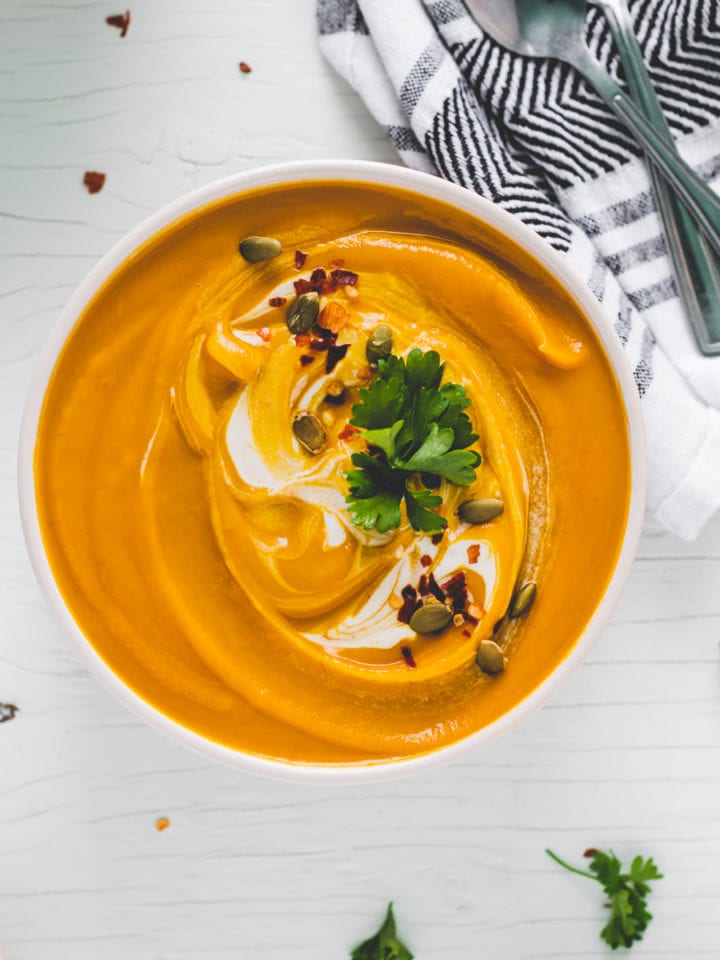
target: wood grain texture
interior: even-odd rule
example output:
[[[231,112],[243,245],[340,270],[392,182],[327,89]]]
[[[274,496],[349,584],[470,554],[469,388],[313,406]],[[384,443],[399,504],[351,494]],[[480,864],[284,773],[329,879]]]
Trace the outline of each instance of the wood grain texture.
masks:
[[[597,938],[604,913],[600,889],[561,872],[543,855],[546,845],[573,859],[588,845],[611,846],[621,855],[652,854],[666,874],[652,898],[655,920],[636,955],[649,958],[717,957],[720,952],[720,657],[720,518],[692,545],[648,528],[621,606],[586,662],[541,712],[501,742],[432,775],[363,789],[295,786],[254,779],[208,764],[139,724],[90,678],[44,607],[24,550],[15,493],[16,448],[22,405],[37,351],[74,286],[112,243],[149,213],[189,188],[258,163],[326,155],[395,160],[394,152],[355,96],[332,73],[317,52],[312,0],[142,0],[124,40],[103,19],[122,9],[82,0],[5,0],[0,10],[3,51],[0,96],[0,319],[3,346],[0,367],[0,700],[19,704],[20,714],[0,727],[0,956],[5,960],[339,959],[378,924],[388,899],[394,899],[400,928],[419,959],[586,960],[610,955]],[[91,197],[80,183],[86,168],[108,173],[104,191]],[[159,815],[172,823],[162,834],[153,827]],[[239,60],[249,62],[253,73],[240,74]]]

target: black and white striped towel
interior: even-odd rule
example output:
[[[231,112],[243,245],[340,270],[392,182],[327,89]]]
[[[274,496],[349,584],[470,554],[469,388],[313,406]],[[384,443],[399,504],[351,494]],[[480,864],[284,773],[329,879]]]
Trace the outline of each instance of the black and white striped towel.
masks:
[[[359,93],[408,165],[440,175],[493,200],[534,228],[582,272],[594,294],[604,305],[627,352],[644,408],[649,458],[648,505],[658,522],[681,537],[693,539],[720,502],[720,359],[701,356],[688,332],[653,204],[647,172],[636,145],[597,96],[571,68],[558,62],[526,59],[506,51],[481,31],[460,0],[317,0],[320,43],[325,56]],[[664,108],[683,155],[710,181],[720,185],[720,0],[631,0],[630,6],[640,43]],[[592,50],[617,79],[620,70],[606,21],[598,8],[589,8],[586,37]]]

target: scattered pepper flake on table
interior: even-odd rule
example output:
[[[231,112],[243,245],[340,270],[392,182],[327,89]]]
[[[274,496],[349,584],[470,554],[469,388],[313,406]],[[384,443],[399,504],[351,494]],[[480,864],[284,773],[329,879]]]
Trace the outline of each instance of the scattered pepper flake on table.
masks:
[[[0,703],[0,724],[14,719],[19,710],[19,709],[16,705],[8,703]]]
[[[239,64],[239,69],[241,73],[247,74],[251,73],[252,69],[248,63],[241,61]]]
[[[131,19],[131,15],[129,9],[123,14],[111,15],[106,18],[106,23],[109,25],[119,29],[120,31],[119,37],[124,38],[127,34]]]
[[[87,189],[90,194],[98,193],[104,186],[106,179],[106,174],[98,171],[89,171],[89,170],[84,173],[83,180],[83,184]]]
[[[165,830],[170,826],[171,822],[169,818],[165,817],[160,817],[155,821],[155,826],[158,832],[161,832]]]

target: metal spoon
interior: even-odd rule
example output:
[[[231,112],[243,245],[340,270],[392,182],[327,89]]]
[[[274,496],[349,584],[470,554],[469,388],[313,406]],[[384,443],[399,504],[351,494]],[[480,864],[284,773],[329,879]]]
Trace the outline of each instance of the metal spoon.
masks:
[[[699,347],[706,356],[720,354],[720,265],[703,236],[699,234],[685,209],[679,204],[655,166],[651,164],[650,171],[657,208],[662,220],[669,254],[673,265],[680,300],[684,305]],[[632,99],[667,142],[675,148],[674,140],[654,90],[637,41],[625,0],[591,0],[605,12],[623,67]]]
[[[684,161],[648,121],[592,55],[584,41],[585,0],[465,0],[469,10],[483,29],[501,44],[521,55],[559,59],[569,63],[582,74],[634,135],[674,189],[702,230],[713,249],[720,255],[720,199]],[[708,344],[709,352],[719,352],[720,345],[710,330],[705,330],[702,341]]]

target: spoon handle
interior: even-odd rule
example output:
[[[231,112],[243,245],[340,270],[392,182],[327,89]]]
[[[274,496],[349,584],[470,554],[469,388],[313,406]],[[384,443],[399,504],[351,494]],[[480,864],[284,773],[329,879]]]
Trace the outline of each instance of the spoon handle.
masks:
[[[702,230],[713,249],[720,255],[720,199],[662,137],[629,98],[595,60],[589,55],[574,62],[599,94],[630,130],[676,192]]]
[[[696,228],[685,208],[675,198],[655,164],[650,163],[650,174],[657,207],[662,221],[669,254],[673,266],[680,299],[684,306],[700,350],[707,355],[720,354],[720,262]],[[631,97],[669,146],[676,150],[673,138],[649,76],[623,0],[594,0],[605,12],[622,63]]]

